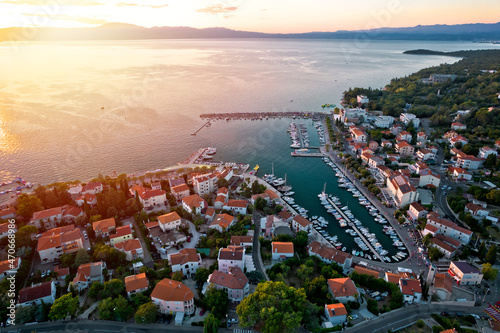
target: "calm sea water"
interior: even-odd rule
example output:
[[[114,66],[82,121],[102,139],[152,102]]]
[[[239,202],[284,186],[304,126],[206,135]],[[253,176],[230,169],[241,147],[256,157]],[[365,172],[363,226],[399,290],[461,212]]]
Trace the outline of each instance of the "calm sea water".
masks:
[[[183,159],[199,147],[216,146],[222,159],[259,164],[268,170],[273,160],[280,173],[288,172],[297,181],[322,172],[315,168],[321,161],[290,161],[285,121],[217,123],[203,130],[195,138],[189,134],[202,123],[199,114],[209,112],[320,111],[323,103],[338,103],[342,92],[349,87],[361,86],[382,87],[392,78],[409,74],[424,67],[457,60],[445,57],[402,55],[403,50],[422,48],[441,50],[454,50],[493,47],[489,45],[467,43],[374,41],[359,45],[349,41],[329,40],[164,40],[79,42],[7,44],[0,45],[0,181],[10,180],[17,174],[34,183],[47,183],[63,180],[86,180],[102,173],[152,170],[173,164]]]
[[[343,91],[350,87],[382,87],[392,78],[407,75],[425,67],[458,60],[446,57],[403,55],[404,50],[423,48],[445,51],[496,47],[492,45],[464,43],[384,41],[373,41],[360,45],[348,41],[330,40],[257,40],[167,40],[31,43],[16,45],[0,44],[0,182],[12,180],[17,174],[34,183],[44,184],[64,180],[87,180],[100,174],[144,171],[166,167],[182,160],[200,147],[213,146],[218,148],[217,159],[261,165],[259,174],[270,173],[273,162],[276,176],[286,177],[294,189],[296,202],[308,209],[311,215],[321,215],[332,221],[327,230],[352,250],[354,243],[320,205],[317,195],[327,182],[327,192],[337,195],[371,231],[376,233],[381,244],[393,254],[397,251],[392,247],[390,238],[381,232],[381,228],[351,194],[338,188],[335,174],[320,158],[291,158],[287,130],[291,120],[247,121],[216,122],[195,136],[189,134],[202,124],[199,114],[215,112],[320,111],[325,103],[338,104]],[[311,120],[303,120],[309,129],[313,146],[319,143]]]

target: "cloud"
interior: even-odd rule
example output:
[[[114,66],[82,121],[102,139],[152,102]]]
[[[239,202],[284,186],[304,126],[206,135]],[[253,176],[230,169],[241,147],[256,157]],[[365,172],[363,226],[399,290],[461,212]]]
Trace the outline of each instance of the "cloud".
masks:
[[[115,5],[118,7],[147,7],[155,9],[164,8],[170,6],[167,4],[159,5],[145,4],[127,3],[122,2]]]
[[[106,20],[97,18],[78,16],[74,16],[59,14],[55,15],[50,15],[50,19],[56,21],[73,21],[85,24],[92,25],[101,25],[106,23],[110,23]],[[25,16],[30,17],[28,16],[36,17],[40,17],[44,16],[42,14],[24,13],[21,15]]]
[[[50,1],[49,3],[45,0],[0,0],[0,4],[9,4],[20,5],[37,6],[42,7],[47,6],[51,5]],[[84,6],[106,5],[106,3],[102,1],[90,0],[58,0],[56,3],[60,5]]]
[[[228,13],[236,11],[239,8],[237,7],[225,7],[221,4],[215,4],[217,5],[208,6],[204,8],[198,9],[197,12],[205,13],[210,14],[215,14]]]

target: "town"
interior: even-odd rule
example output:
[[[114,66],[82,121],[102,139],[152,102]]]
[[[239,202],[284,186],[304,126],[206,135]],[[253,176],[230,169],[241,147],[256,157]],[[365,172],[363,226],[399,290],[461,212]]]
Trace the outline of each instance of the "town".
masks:
[[[0,261],[0,290],[5,296],[9,288],[8,276],[15,275],[17,292],[15,321],[8,318],[6,310],[0,313],[6,326],[71,320],[86,321],[98,320],[155,325],[156,329],[180,327],[202,327],[207,332],[218,332],[220,327],[240,332],[253,331],[276,332],[299,330],[315,332],[352,331],[386,332],[406,326],[418,328],[427,327],[433,332],[475,332],[500,329],[500,307],[497,278],[497,247],[500,237],[498,226],[500,199],[498,185],[500,136],[479,137],[475,127],[482,126],[484,131],[498,116],[498,96],[493,107],[454,110],[450,123],[433,124],[431,117],[418,117],[409,105],[397,116],[368,108],[374,103],[366,94],[345,93],[343,107],[309,118],[309,113],[285,114],[292,119],[289,130],[297,158],[321,157],[331,169],[339,187],[351,193],[381,225],[380,229],[390,236],[399,251],[392,256],[340,198],[323,191],[317,195],[324,206],[355,239],[358,247],[349,252],[338,239],[323,228],[327,223],[294,202],[292,188],[272,173],[258,177],[258,166],[251,170],[248,164],[213,162],[214,148],[202,148],[180,165],[152,172],[98,177],[87,182],[78,181],[31,187],[20,180],[1,185],[0,238],[2,258],[6,257],[10,224],[15,223],[15,259]],[[295,121],[313,121],[322,145],[312,155],[306,125],[296,125]],[[422,85],[447,84],[457,79],[455,75],[432,74]],[[223,120],[236,115],[217,114],[217,119]],[[1,309],[7,309],[8,299],[4,296]]]

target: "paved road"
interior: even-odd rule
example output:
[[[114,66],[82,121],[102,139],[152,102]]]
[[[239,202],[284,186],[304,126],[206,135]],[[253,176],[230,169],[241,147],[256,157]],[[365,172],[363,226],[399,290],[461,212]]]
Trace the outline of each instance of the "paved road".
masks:
[[[260,252],[260,244],[259,240],[260,232],[260,220],[262,216],[261,216],[260,212],[259,214],[255,208],[254,210],[252,218],[255,226],[253,240],[252,254],[253,260],[256,270],[262,273],[266,280],[269,280],[265,269],[263,263],[262,258]]]
[[[461,312],[465,314],[472,314],[485,315],[483,308],[485,307],[469,307],[444,305],[424,304],[418,307],[414,306],[410,306],[392,311],[382,315],[372,320],[365,321],[346,329],[346,332],[353,333],[367,333],[365,332],[378,333],[386,332],[389,330],[393,330],[405,326],[414,322],[419,319],[429,318],[432,313],[439,313],[443,311],[448,311],[451,315],[455,312]]]
[[[151,268],[154,262],[148,249],[146,243],[142,234],[134,218],[130,217],[123,220],[123,223],[131,225],[134,229],[144,251],[144,257],[143,261],[144,265]]]
[[[204,327],[187,326],[189,325],[179,326],[174,326],[173,321],[170,325],[160,324],[141,325],[107,321],[88,321],[84,320],[82,321],[71,322],[65,323],[61,322],[43,323],[35,324],[26,326],[22,325],[11,326],[3,329],[2,333],[7,332],[29,333],[36,332],[68,332],[66,333],[88,332],[103,333],[101,332],[114,333],[144,333],[167,332],[177,331],[186,332],[202,332]]]

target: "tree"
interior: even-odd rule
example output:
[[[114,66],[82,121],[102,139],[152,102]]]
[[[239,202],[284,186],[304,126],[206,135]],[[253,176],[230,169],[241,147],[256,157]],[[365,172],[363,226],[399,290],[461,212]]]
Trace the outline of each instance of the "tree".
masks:
[[[203,283],[207,281],[210,274],[211,274],[210,270],[209,270],[205,268],[198,268],[198,269],[195,274],[194,278],[195,280],[200,286],[204,284]]]
[[[258,197],[255,202],[255,209],[260,210],[258,211],[263,211],[266,206],[267,206],[267,202],[264,198],[260,197]]]
[[[429,257],[432,261],[436,261],[442,257],[443,256],[443,252],[442,254],[437,247],[432,247],[429,251]]]
[[[21,306],[16,309],[16,322],[20,323],[21,324],[27,323],[35,321],[35,313],[37,308],[33,306]]]
[[[482,265],[482,272],[486,280],[491,280],[491,281],[495,280],[498,272],[498,269],[493,268],[491,264],[490,263],[486,263]]]
[[[99,283],[101,282],[94,281],[90,287],[88,293],[88,297],[92,298],[93,299],[99,299],[102,294],[102,292],[104,288],[103,284]]]
[[[105,281],[103,290],[102,295],[103,298],[109,298],[107,297],[115,298],[119,295],[123,294],[125,291],[125,286],[124,282],[118,279],[113,279],[111,280],[106,282]]]
[[[33,195],[29,195],[24,193],[17,198],[16,207],[17,207],[16,214],[26,219],[31,218],[34,212],[40,211],[44,209],[42,202],[39,198]]]
[[[151,298],[147,296],[143,293],[138,293],[131,295],[131,297],[130,298],[136,308],[138,308],[142,305],[147,303],[151,301]]]
[[[486,244],[484,240],[483,240],[480,245],[478,252],[478,256],[480,259],[484,259],[486,252]]]
[[[131,305],[129,305],[127,300],[120,294],[117,299],[112,299],[111,297],[104,299],[99,303],[98,307],[99,315],[100,319],[107,320],[114,320],[123,321],[127,320],[129,316],[133,313],[133,309]]]
[[[158,310],[157,306],[151,302],[143,304],[138,308],[138,309],[135,315],[135,322],[137,323],[144,324],[148,324],[155,323],[157,318]]]
[[[492,265],[494,265],[496,260],[497,254],[497,252],[496,245],[492,245],[488,251],[485,257],[485,262],[489,263]]]
[[[299,327],[304,315],[304,310],[306,302],[306,295],[304,290],[291,287],[282,282],[267,281],[258,285],[255,292],[246,297],[238,306],[236,310],[240,320],[240,326],[245,327],[252,326],[257,324],[264,333],[274,333],[292,331]]]
[[[211,312],[204,321],[204,323],[203,328],[204,326],[203,332],[206,333],[218,333],[219,331],[219,321]]]
[[[36,226],[28,225],[27,225],[20,228],[19,228],[15,235],[16,235],[16,247],[19,248],[23,247],[32,246],[33,242],[31,238],[31,235],[37,233],[38,230]]]
[[[177,271],[172,274],[172,280],[178,281],[181,282],[183,277],[183,275],[182,271]]]
[[[79,303],[78,296],[73,297],[71,293],[68,293],[55,300],[50,309],[49,316],[50,320],[58,320],[66,318],[69,314],[72,318],[78,309]]]
[[[221,289],[217,289],[211,285],[207,291],[204,298],[204,302],[205,306],[216,318],[221,319],[226,316],[229,303],[228,299],[228,295],[226,291]]]
[[[93,255],[95,261],[105,261],[109,268],[116,268],[125,264],[126,262],[126,254],[118,250],[107,245],[99,244],[95,247]]]
[[[92,262],[91,261],[91,258],[87,251],[83,249],[81,249],[76,253],[75,262],[75,266],[78,267],[83,264]]]

